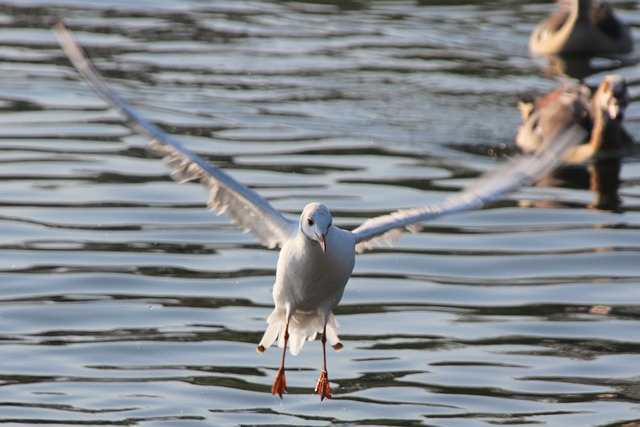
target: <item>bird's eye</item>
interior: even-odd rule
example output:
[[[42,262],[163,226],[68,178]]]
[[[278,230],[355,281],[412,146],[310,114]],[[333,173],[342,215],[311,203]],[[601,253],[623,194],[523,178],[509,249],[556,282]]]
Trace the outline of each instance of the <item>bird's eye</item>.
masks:
[[[311,218],[309,218],[308,217],[307,222],[309,226],[313,226],[314,224],[314,220]]]

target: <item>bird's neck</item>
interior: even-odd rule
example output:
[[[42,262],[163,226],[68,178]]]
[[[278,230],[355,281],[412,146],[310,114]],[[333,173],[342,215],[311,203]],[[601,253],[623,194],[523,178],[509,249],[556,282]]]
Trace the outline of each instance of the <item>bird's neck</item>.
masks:
[[[317,240],[310,237],[301,230],[300,230],[297,236],[298,245],[300,249],[304,248],[304,250],[311,251],[310,253],[322,254],[322,250],[320,245]]]
[[[594,155],[601,154],[605,155],[610,154],[615,154],[622,149],[622,127],[620,119],[611,119],[607,111],[597,105],[596,97],[595,96],[592,105],[593,126],[589,145]]]
[[[590,23],[592,20],[592,12],[593,0],[573,0],[572,11],[575,20],[582,23]]]

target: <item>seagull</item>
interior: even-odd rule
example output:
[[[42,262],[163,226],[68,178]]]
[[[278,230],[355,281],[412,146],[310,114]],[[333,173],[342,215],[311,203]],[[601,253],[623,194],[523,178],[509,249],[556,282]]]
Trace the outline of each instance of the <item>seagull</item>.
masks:
[[[337,351],[343,348],[336,331],[338,323],[332,311],[342,298],[345,287],[353,271],[356,253],[387,243],[391,244],[405,231],[417,232],[421,222],[446,214],[474,209],[499,198],[506,193],[540,179],[559,165],[563,152],[585,135],[576,125],[552,136],[554,143],[549,145],[549,150],[515,158],[482,177],[459,193],[440,203],[398,210],[388,214],[369,219],[353,230],[342,229],[333,224],[331,212],[325,205],[315,202],[306,205],[298,219],[287,218],[272,206],[267,200],[226,173],[189,150],[179,141],[149,121],[112,91],[88,58],[70,30],[60,21],[52,25],[52,30],[72,64],[93,89],[123,116],[137,133],[151,138],[150,147],[166,160],[172,171],[172,177],[179,182],[198,181],[209,190],[208,207],[218,214],[226,213],[230,221],[246,232],[251,232],[268,248],[280,248],[273,294],[275,307],[267,320],[268,326],[256,349],[261,354],[277,340],[282,350],[282,360],[271,390],[272,394],[281,397],[286,392],[285,359],[288,348],[291,355],[297,355],[307,340],[313,340],[320,332],[322,348],[322,369],[314,391],[322,400],[332,397],[326,362],[326,341]]]

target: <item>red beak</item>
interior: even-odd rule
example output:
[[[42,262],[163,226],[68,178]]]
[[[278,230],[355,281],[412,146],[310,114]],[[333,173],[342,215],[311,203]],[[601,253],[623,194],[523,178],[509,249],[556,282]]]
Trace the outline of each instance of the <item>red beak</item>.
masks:
[[[316,236],[317,240],[320,245],[323,252],[324,253],[326,253],[326,240],[324,235],[320,235],[316,234]]]

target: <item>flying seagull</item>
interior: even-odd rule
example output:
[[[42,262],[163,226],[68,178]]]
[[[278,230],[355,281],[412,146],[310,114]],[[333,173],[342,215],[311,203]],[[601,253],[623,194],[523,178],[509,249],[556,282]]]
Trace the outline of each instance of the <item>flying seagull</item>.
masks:
[[[179,182],[198,180],[210,191],[209,208],[218,214],[226,213],[229,219],[245,232],[251,232],[268,248],[280,247],[273,293],[275,308],[267,320],[268,326],[256,350],[261,354],[277,340],[282,349],[282,359],[271,392],[281,398],[286,389],[285,360],[287,346],[292,355],[298,355],[306,340],[312,340],[321,332],[323,366],[315,390],[322,399],[332,397],[326,363],[326,341],[337,351],[343,348],[336,331],[338,324],[332,311],[340,301],[354,267],[356,253],[384,243],[391,243],[405,231],[417,231],[421,222],[446,214],[474,209],[499,198],[505,193],[538,180],[559,165],[565,151],[585,135],[577,126],[559,129],[549,137],[548,149],[513,159],[441,203],[400,210],[370,219],[351,231],[342,229],[333,224],[331,213],[326,206],[314,201],[305,206],[299,219],[286,218],[264,198],[186,148],[177,140],[146,119],[111,90],[87,57],[73,35],[62,22],[57,22],[52,29],[65,53],[80,74],[92,87],[101,96],[125,117],[134,131],[152,138],[151,147],[162,156],[173,170],[172,175]]]

